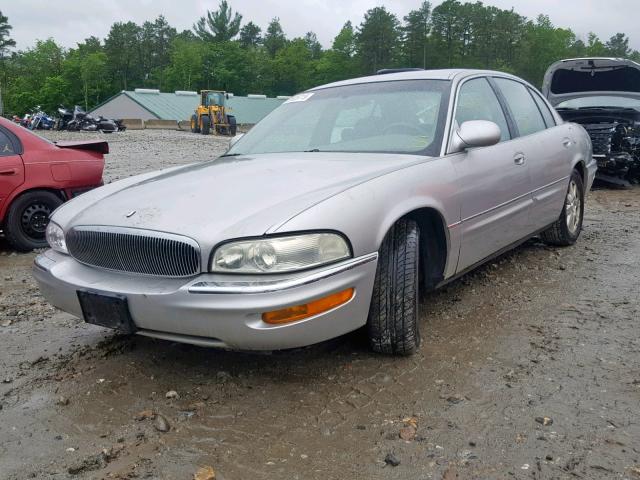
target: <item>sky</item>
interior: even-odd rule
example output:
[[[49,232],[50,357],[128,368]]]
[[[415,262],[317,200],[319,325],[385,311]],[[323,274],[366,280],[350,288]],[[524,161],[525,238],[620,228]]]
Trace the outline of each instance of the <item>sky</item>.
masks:
[[[29,48],[39,39],[53,38],[64,47],[73,47],[79,42],[92,35],[102,38],[107,36],[111,24],[117,21],[133,21],[139,24],[163,14],[171,25],[180,30],[192,28],[193,23],[209,9],[217,8],[218,0],[16,0],[0,0],[0,11],[9,18],[9,23],[13,26],[12,35],[19,49]],[[243,22],[253,21],[264,30],[272,17],[278,16],[288,38],[304,35],[308,31],[314,31],[324,47],[328,47],[344,23],[350,19],[356,27],[361,22],[365,11],[376,6],[384,6],[400,18],[420,5],[421,0],[235,0],[228,0],[233,9],[243,15]],[[640,17],[640,0],[484,0],[483,3],[505,9],[514,8],[517,13],[533,19],[540,13],[548,14],[555,26],[571,28],[583,41],[592,30],[604,41],[619,31],[630,36],[630,46],[640,51],[640,29],[637,22]],[[442,0],[432,0],[432,5],[438,5]]]

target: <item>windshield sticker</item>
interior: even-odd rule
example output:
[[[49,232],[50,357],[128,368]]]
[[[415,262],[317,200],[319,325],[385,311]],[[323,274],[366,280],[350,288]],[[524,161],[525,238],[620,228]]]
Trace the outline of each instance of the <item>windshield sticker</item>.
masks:
[[[285,101],[284,103],[302,102],[307,100],[312,96],[313,96],[314,92],[307,92],[309,93],[304,93],[296,95]]]

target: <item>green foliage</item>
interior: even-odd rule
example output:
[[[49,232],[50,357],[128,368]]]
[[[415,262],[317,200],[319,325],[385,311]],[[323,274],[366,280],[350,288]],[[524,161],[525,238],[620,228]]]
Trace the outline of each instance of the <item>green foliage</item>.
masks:
[[[262,40],[261,35],[261,30],[259,26],[252,22],[249,22],[242,27],[240,31],[240,35],[239,40],[241,45],[246,48],[257,47],[261,44]]]
[[[278,51],[286,46],[287,40],[278,17],[274,17],[271,21],[268,26],[263,40],[263,44],[267,52],[271,58],[275,57]]]
[[[8,17],[2,14],[0,10],[0,57],[4,56],[8,51],[8,49],[15,46],[15,41],[10,38],[10,32],[12,27],[8,22]]]
[[[361,62],[363,72],[374,73],[380,69],[396,66],[398,57],[400,42],[400,25],[396,16],[389,12],[383,7],[376,7],[367,11],[356,35],[356,44],[357,52]]]
[[[404,64],[409,67],[414,67],[427,68],[429,57],[430,59],[429,36],[431,25],[430,21],[431,9],[431,3],[425,0],[421,5],[419,9],[411,11],[404,18],[405,25],[402,28],[403,41],[402,46]]]
[[[223,42],[230,41],[239,34],[242,16],[238,12],[234,13],[226,0],[221,0],[218,11],[209,11],[194,24],[194,30],[198,37],[207,42]]]
[[[264,31],[253,22],[242,23],[242,14],[233,11],[226,0],[221,0],[217,10],[209,11],[195,23],[193,29],[178,33],[162,16],[139,25],[133,22],[114,22],[105,40],[91,36],[73,47],[65,50],[52,39],[37,40],[32,48],[15,52],[8,18],[0,13],[0,85],[6,113],[22,114],[38,105],[51,112],[60,104],[93,107],[121,90],[139,87],[159,88],[165,91],[182,90],[223,89],[237,94],[260,93],[271,95],[290,95],[317,85],[373,73],[378,69],[399,66],[430,68],[482,68],[512,72],[540,86],[546,67],[559,59],[586,56],[615,56],[640,60],[640,53],[630,49],[628,36],[621,32],[603,42],[594,32],[580,40],[571,30],[554,26],[546,15],[529,20],[510,9],[505,10],[476,1],[445,0],[432,8],[432,2],[424,1],[400,20],[383,6],[368,10],[357,28],[350,22],[345,23],[329,49],[323,49],[315,34],[309,31],[304,37],[288,40],[278,18],[273,18]]]

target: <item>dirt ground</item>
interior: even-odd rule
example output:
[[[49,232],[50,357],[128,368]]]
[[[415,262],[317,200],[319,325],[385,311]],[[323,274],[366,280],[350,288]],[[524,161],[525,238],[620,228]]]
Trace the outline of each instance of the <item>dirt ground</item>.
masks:
[[[549,248],[534,240],[422,300],[424,342],[418,354],[408,358],[392,358],[369,353],[360,333],[301,350],[260,355],[205,349],[141,337],[126,338],[86,324],[45,304],[29,271],[35,254],[15,254],[0,238],[0,479],[76,479],[131,478],[192,479],[200,467],[211,467],[223,479],[640,479],[640,233],[640,189],[595,191],[589,196],[583,236],[574,248]],[[110,180],[151,169],[211,158],[225,149],[226,140],[181,132],[129,132],[108,137],[113,150],[107,161],[106,179]]]

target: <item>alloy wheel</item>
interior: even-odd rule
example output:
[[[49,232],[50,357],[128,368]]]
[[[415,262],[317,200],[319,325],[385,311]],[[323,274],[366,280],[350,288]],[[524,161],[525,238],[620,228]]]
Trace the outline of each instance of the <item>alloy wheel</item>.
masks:
[[[578,187],[575,181],[571,179],[565,202],[566,225],[571,234],[575,234],[579,227],[582,210],[582,203]]]

